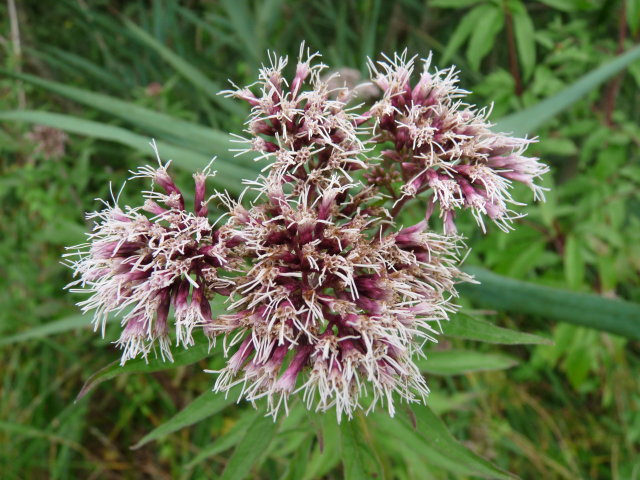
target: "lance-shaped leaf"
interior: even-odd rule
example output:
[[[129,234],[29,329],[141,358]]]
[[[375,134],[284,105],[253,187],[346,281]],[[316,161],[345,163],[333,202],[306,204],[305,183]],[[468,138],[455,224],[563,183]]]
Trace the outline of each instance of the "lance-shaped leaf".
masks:
[[[560,321],[593,328],[640,341],[640,305],[626,301],[606,298],[593,294],[579,293],[525,282],[498,275],[478,267],[466,267],[464,271],[474,275],[477,280],[482,282],[478,285],[459,285],[462,294],[484,306],[503,311],[540,316],[545,319]]]
[[[440,375],[459,375],[472,372],[483,371],[500,370],[510,368],[518,364],[518,360],[510,356],[499,353],[485,353],[473,351],[455,350],[443,350],[439,351],[426,351],[426,358],[419,358],[416,363],[422,372]]]
[[[498,121],[495,127],[496,131],[511,132],[516,135],[524,135],[532,132],[580,99],[589,92],[624,69],[635,61],[640,60],[640,46],[636,46],[624,53],[587,74],[571,85],[560,92],[531,107],[503,118]]]
[[[551,344],[552,340],[536,335],[500,327],[486,320],[461,313],[457,313],[450,321],[441,323],[443,331],[446,336],[471,340],[481,341],[489,343],[514,345],[521,344]]]
[[[199,396],[190,403],[182,410],[147,434],[131,448],[137,449],[150,442],[161,439],[176,431],[194,424],[218,413],[228,406],[236,401],[240,388],[238,386],[225,394],[216,394],[211,391],[207,391]]]
[[[278,425],[272,417],[258,416],[246,431],[244,436],[232,454],[220,479],[223,480],[242,480],[246,478],[253,467],[267,450],[277,431]]]

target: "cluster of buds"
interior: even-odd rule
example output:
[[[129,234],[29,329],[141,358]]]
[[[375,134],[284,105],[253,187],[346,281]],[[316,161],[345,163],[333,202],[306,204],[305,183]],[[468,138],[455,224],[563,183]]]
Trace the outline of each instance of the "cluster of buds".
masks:
[[[486,108],[479,109],[462,101],[469,92],[459,88],[456,70],[452,67],[430,73],[431,57],[423,61],[423,70],[417,82],[412,87],[412,79],[415,57],[407,59],[406,51],[402,54],[369,64],[372,80],[384,93],[367,113],[375,122],[376,142],[390,147],[382,152],[384,170],[401,174],[402,182],[398,191],[384,178],[378,181],[399,201],[416,196],[424,192],[430,192],[426,218],[438,207],[446,232],[454,233],[456,229],[454,220],[457,209],[470,209],[479,226],[485,231],[484,216],[488,217],[504,231],[511,229],[511,222],[520,215],[510,209],[510,205],[518,204],[511,196],[512,181],[521,182],[533,190],[535,199],[544,199],[544,189],[534,183],[549,169],[536,158],[524,157],[524,151],[535,139],[518,138],[493,132],[487,118],[489,113]]]
[[[158,158],[159,168],[144,167],[134,175],[148,177],[165,192],[147,191],[144,206],[123,211],[116,204],[90,216],[100,221],[72,264],[81,285],[93,295],[81,304],[84,310],[96,310],[96,325],[102,324],[110,313],[124,313],[122,336],[118,343],[124,348],[123,361],[147,354],[157,342],[163,355],[170,358],[168,316],[173,305],[176,345],[192,346],[194,328],[200,328],[212,343],[221,336],[227,364],[217,375],[214,390],[222,393],[241,383],[242,397],[252,402],[265,397],[272,415],[288,408],[287,399],[298,392],[310,410],[335,410],[338,419],[383,403],[393,416],[395,397],[408,402],[423,401],[429,390],[415,362],[426,341],[435,341],[442,322],[455,310],[456,282],[472,280],[458,269],[464,247],[453,226],[453,208],[470,207],[479,219],[482,213],[505,225],[509,217],[505,204],[512,201],[507,192],[511,179],[532,185],[545,168],[520,154],[528,141],[492,134],[481,114],[453,100],[463,92],[455,88],[454,72],[423,75],[414,89],[408,86],[413,62],[397,56],[394,64],[380,63],[385,73],[374,78],[383,95],[364,115],[348,105],[358,90],[340,86],[338,77],[322,74],[326,67],[303,49],[290,82],[284,73],[287,59],[274,57],[253,85],[224,93],[250,103],[251,113],[239,153],[251,153],[266,163],[262,174],[248,184],[258,194],[250,205],[218,193],[206,199],[204,184],[210,169],[195,175],[195,211],[187,213],[183,196]],[[395,223],[404,201],[429,187],[434,192],[429,213],[438,202],[448,231],[443,235],[429,231],[428,218],[404,229]],[[227,313],[213,318],[209,301],[215,296],[226,297]],[[215,198],[227,212],[214,223],[208,219],[208,202]],[[391,141],[393,149],[383,151],[381,160],[371,154],[371,145]]]

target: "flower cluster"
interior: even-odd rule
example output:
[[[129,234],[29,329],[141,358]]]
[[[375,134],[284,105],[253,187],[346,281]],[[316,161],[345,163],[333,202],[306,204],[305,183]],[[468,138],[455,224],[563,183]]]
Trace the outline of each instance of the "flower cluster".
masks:
[[[429,73],[431,58],[423,60],[423,70],[417,82],[412,87],[411,78],[413,73],[415,57],[408,59],[406,52],[369,65],[373,82],[384,92],[382,98],[374,104],[368,113],[375,121],[378,142],[392,147],[383,151],[383,164],[386,171],[401,174],[402,182],[400,193],[401,198],[413,197],[429,190],[432,192],[426,214],[427,219],[438,206],[446,232],[456,232],[454,219],[457,209],[470,209],[481,228],[485,231],[483,216],[489,217],[504,231],[511,229],[511,223],[518,215],[510,209],[509,205],[517,204],[509,192],[513,181],[520,182],[532,189],[536,199],[544,199],[543,188],[533,183],[549,170],[535,158],[524,157],[524,152],[533,139],[519,138],[493,132],[487,118],[489,113],[486,108],[479,110],[461,100],[470,92],[458,88],[457,73],[453,67]]]
[[[349,103],[359,92],[376,90],[341,86],[339,76],[322,74],[326,68],[303,48],[290,82],[285,75],[286,58],[273,57],[255,84],[223,93],[247,101],[252,109],[238,154],[252,153],[266,164],[257,179],[248,182],[257,199],[249,205],[218,193],[206,198],[205,183],[210,167],[195,175],[195,203],[193,211],[186,211],[184,197],[158,157],[158,168],[144,167],[133,176],[147,177],[163,191],[146,191],[144,206],[122,210],[116,204],[89,216],[99,221],[87,244],[80,246],[71,264],[91,298],[81,303],[84,311],[95,310],[96,327],[111,313],[123,313],[123,330],[119,345],[124,349],[123,362],[140,355],[146,357],[156,343],[169,359],[169,315],[173,307],[175,343],[186,348],[194,344],[193,329],[200,328],[212,343],[221,336],[227,364],[217,374],[214,391],[227,392],[235,385],[242,385],[241,396],[252,402],[264,397],[274,418],[287,404],[289,397],[299,392],[307,406],[323,412],[334,408],[338,419],[383,403],[393,416],[395,397],[408,402],[422,401],[429,391],[415,361],[426,341],[435,341],[442,322],[455,310],[456,282],[472,280],[458,269],[464,247],[453,226],[454,208],[471,208],[481,224],[481,213],[507,226],[510,181],[522,181],[541,194],[533,182],[545,169],[535,160],[521,156],[528,141],[491,133],[483,114],[454,99],[465,93],[458,89],[453,71],[423,74],[415,88],[408,83],[414,61],[396,56],[394,62],[379,64],[384,73],[373,72],[382,97],[363,115]],[[429,231],[428,218],[404,229],[395,222],[406,200],[430,188],[433,192],[429,214],[437,203],[445,220],[446,236]],[[213,224],[208,217],[208,203],[215,198],[227,212]],[[226,299],[227,313],[212,317],[210,300]],[[390,142],[381,159],[372,155],[372,145]]]
[[[141,355],[145,358],[157,343],[162,356],[171,359],[168,319],[171,305],[174,309],[176,343],[187,347],[193,344],[192,332],[195,327],[212,322],[209,299],[216,292],[226,292],[233,282],[218,276],[218,268],[223,266],[230,271],[233,267],[226,259],[224,243],[219,241],[218,235],[208,218],[208,200],[205,191],[206,178],[213,174],[208,167],[194,175],[195,199],[193,212],[186,210],[184,196],[167,172],[168,164],[162,165],[158,156],[159,168],[144,167],[133,173],[135,177],[148,177],[165,192],[147,191],[144,206],[122,210],[114,198],[114,205],[105,204],[105,210],[88,214],[88,218],[97,221],[88,243],[74,247],[75,251],[66,255],[74,272],[80,279],[70,285],[82,287],[71,291],[89,292],[91,296],[79,304],[85,312],[95,310],[94,320],[96,329],[100,326],[104,334],[105,323],[110,313],[124,313],[122,321],[123,331],[117,343],[123,350],[122,363]]]

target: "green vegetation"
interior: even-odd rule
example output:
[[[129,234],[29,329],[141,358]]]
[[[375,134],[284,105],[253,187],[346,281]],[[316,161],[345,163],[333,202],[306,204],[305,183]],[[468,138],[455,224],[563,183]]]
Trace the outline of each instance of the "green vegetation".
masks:
[[[640,478],[640,45],[640,0],[449,0],[384,2],[380,0],[157,1],[147,2],[62,0],[51,2],[9,0],[0,6],[0,317],[0,477],[5,478],[307,478],[475,478]],[[483,284],[461,287],[463,311],[443,327],[445,334],[421,364],[433,392],[427,407],[400,408],[393,420],[383,411],[338,425],[331,415],[310,414],[297,403],[276,424],[249,406],[210,392],[213,377],[202,370],[222,367],[222,358],[199,347],[175,354],[175,364],[134,360],[120,368],[113,345],[118,325],[108,325],[104,340],[92,331],[73,303],[81,298],[62,289],[72,278],[60,261],[65,246],[80,243],[88,227],[81,214],[99,207],[94,198],[109,198],[109,181],[119,187],[132,168],[151,158],[150,138],[155,138],[163,155],[172,159],[185,186],[191,171],[217,155],[215,185],[238,195],[242,178],[255,176],[254,162],[228,154],[229,132],[240,132],[246,107],[216,94],[232,80],[239,85],[251,83],[268,49],[296,57],[301,39],[322,52],[326,63],[366,71],[362,58],[403,49],[425,57],[432,50],[436,66],[458,65],[463,85],[478,105],[494,103],[492,117],[499,129],[540,137],[531,151],[549,164],[547,203],[529,205],[516,230],[506,235],[491,225],[487,237],[473,228],[473,219],[460,217],[460,227],[472,249],[465,265]],[[406,212],[406,225],[422,215],[423,207]],[[135,188],[122,192],[121,204],[134,200]],[[524,189],[513,196],[529,199]]]

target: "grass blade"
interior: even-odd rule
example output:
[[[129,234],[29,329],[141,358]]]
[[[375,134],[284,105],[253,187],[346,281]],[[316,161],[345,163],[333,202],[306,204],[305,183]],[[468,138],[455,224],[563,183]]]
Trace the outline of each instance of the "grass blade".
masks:
[[[221,89],[219,84],[209,79],[205,74],[167,47],[157,40],[146,31],[127,19],[123,19],[125,24],[134,37],[157,53],[178,72],[193,85],[207,95],[207,97],[226,110],[230,113],[244,117],[246,113],[244,108],[232,100],[218,95],[218,93]]]

